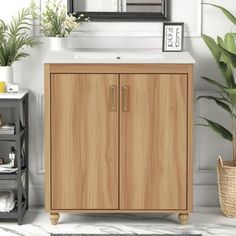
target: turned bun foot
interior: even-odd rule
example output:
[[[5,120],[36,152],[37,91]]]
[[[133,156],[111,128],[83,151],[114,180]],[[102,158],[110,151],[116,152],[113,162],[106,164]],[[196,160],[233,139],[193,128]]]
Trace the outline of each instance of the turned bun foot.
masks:
[[[188,223],[189,215],[188,213],[179,213],[178,218],[179,216],[179,220],[182,225],[184,225]]]
[[[50,218],[52,226],[53,225],[57,225],[58,223],[59,217],[60,217],[59,213],[50,213]]]

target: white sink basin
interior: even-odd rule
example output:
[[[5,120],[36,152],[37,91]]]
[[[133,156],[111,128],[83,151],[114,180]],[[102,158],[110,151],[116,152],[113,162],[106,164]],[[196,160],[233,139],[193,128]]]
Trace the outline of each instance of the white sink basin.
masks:
[[[189,53],[185,52],[162,52],[159,50],[151,50],[129,51],[79,51],[75,49],[70,49],[66,51],[56,51],[48,53],[44,61],[45,64],[52,63],[63,64],[67,63],[74,64],[87,64],[91,63],[96,64],[134,64],[132,63],[141,64],[191,64],[196,62],[194,60]]]
[[[159,53],[89,53],[79,52],[74,54],[74,58],[80,60],[85,60],[83,59],[90,60],[98,59],[103,60],[120,60],[118,61],[127,60],[159,60],[164,59],[164,58],[163,54]]]

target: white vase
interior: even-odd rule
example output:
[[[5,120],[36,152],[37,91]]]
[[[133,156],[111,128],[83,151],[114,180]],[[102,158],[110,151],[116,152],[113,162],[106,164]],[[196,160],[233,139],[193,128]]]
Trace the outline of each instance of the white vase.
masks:
[[[5,85],[12,83],[13,83],[13,70],[12,66],[0,66],[0,81],[3,81],[7,84]]]
[[[50,49],[53,51],[62,51],[67,49],[68,45],[68,39],[66,36],[65,38],[59,37],[50,37]]]

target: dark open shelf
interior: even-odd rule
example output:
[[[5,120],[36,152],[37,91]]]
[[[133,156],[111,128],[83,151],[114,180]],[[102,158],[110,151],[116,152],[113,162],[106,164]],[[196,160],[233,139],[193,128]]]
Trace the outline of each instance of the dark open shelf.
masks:
[[[17,171],[12,173],[0,173],[0,192],[7,191],[13,191],[17,202],[15,207],[12,211],[8,212],[0,212],[0,219],[17,219],[18,224],[22,224],[23,218],[28,208],[28,143],[28,92],[20,98],[0,99],[0,114],[5,115],[5,121],[15,125],[15,134],[0,134],[0,142],[1,146],[0,155],[4,160],[4,164],[9,163],[9,159],[8,156],[11,146],[14,146],[16,153],[15,159],[16,161]],[[22,122],[20,114],[23,115],[24,123],[24,127],[22,127]],[[8,181],[14,183],[9,185],[9,189],[8,186]],[[21,178],[24,173],[25,178]],[[24,152],[22,149],[24,146]]]
[[[18,173],[16,172],[12,173],[0,173],[0,180],[16,180],[18,176]],[[26,170],[26,168],[22,168],[21,171],[21,176]]]
[[[17,173],[0,173],[0,180],[16,180],[17,178]]]
[[[25,134],[25,133],[27,130],[27,128],[25,128],[21,130],[20,134],[0,134],[0,141],[16,141],[16,139],[20,137]]]
[[[0,218],[5,219],[13,219],[11,218],[17,219],[18,216],[17,211],[17,206],[15,206],[15,207],[12,211],[8,212],[0,212]]]
[[[18,219],[18,214],[17,209],[18,211],[18,206],[16,205],[12,211],[8,212],[0,212],[0,218],[5,219]],[[26,213],[27,203],[25,199],[22,203],[22,211],[23,215]]]

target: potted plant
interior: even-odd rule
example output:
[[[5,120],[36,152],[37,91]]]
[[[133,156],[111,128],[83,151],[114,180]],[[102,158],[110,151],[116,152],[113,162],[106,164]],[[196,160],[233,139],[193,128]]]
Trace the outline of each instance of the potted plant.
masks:
[[[83,13],[78,17],[73,16],[73,14],[67,14],[67,7],[63,4],[61,0],[48,0],[42,12],[41,19],[41,29],[43,33],[46,37],[50,37],[51,43],[51,50],[63,50],[67,48],[67,39],[71,32],[75,31],[78,27],[82,21],[88,21],[88,18],[84,17]]]
[[[0,81],[4,81],[7,84],[13,82],[13,73],[12,64],[16,61],[18,61],[24,57],[30,56],[27,52],[27,47],[33,47],[38,43],[29,35],[30,27],[29,22],[31,14],[28,8],[18,13],[18,17],[12,17],[11,23],[7,24],[2,20],[0,20]]]
[[[207,77],[202,77],[202,79],[216,88],[218,92],[216,96],[200,96],[196,99],[206,99],[213,100],[219,107],[230,115],[232,121],[232,125],[230,130],[215,122],[204,117],[199,117],[204,121],[200,125],[207,127],[209,127],[225,139],[232,142],[232,161],[224,162],[220,156],[219,158],[217,168],[218,182],[220,202],[223,213],[227,216],[232,217],[236,217],[236,85],[234,75],[236,64],[236,33],[232,32],[225,34],[224,39],[218,36],[216,40],[207,35],[203,35],[203,38],[218,66],[222,74],[222,81],[220,82]],[[221,10],[224,14],[232,23],[236,25],[236,17],[226,9],[218,5],[208,4]]]

